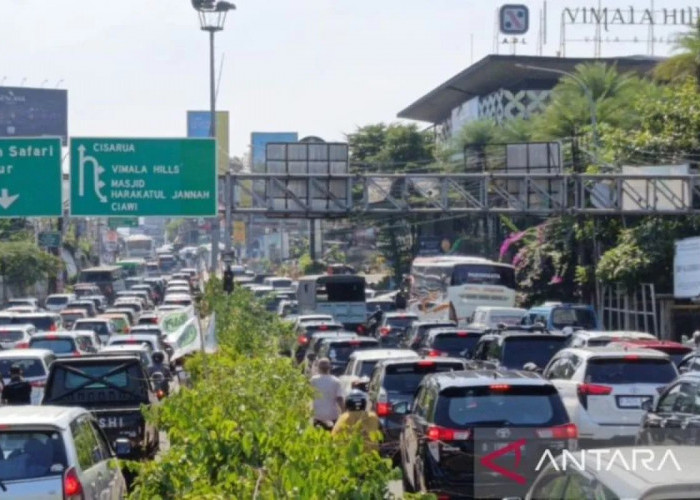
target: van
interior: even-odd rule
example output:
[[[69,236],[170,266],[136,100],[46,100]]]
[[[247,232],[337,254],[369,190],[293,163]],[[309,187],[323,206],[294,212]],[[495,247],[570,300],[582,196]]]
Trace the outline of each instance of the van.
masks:
[[[543,324],[548,331],[552,332],[562,332],[565,328],[591,330],[603,330],[602,325],[593,307],[585,304],[561,303],[547,303],[529,309],[523,318],[521,324],[525,326],[529,326],[539,323]]]

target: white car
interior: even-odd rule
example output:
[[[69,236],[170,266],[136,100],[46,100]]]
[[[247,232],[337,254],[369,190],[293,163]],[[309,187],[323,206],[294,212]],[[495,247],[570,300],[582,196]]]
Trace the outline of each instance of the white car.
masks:
[[[305,323],[314,322],[328,322],[330,323],[334,321],[333,316],[326,314],[306,314],[297,316],[296,320],[294,324],[295,329],[297,329]]]
[[[505,307],[477,306],[474,312],[471,323],[467,327],[490,329],[495,328],[500,324],[508,326],[512,326],[519,325],[527,312],[526,309]]]
[[[387,359],[408,358],[418,358],[419,356],[415,351],[406,349],[370,349],[353,352],[350,356],[344,374],[339,377],[343,392],[346,396],[353,388],[353,384],[360,382],[368,382],[375,366],[379,361]]]
[[[643,340],[656,340],[655,336],[649,333],[634,331],[590,331],[580,330],[574,332],[570,337],[566,347],[598,347],[605,346],[612,342],[638,339]]]
[[[161,308],[162,310],[162,306],[168,306],[173,305],[181,307],[189,307],[193,305],[192,297],[188,294],[182,293],[175,294],[166,294],[163,301]]]
[[[49,500],[106,498],[110,499],[123,498],[127,495],[126,483],[118,463],[113,460],[115,456],[105,435],[90,412],[80,407],[47,406],[2,406],[0,410],[0,446],[4,460],[0,460],[0,475],[2,479],[2,497],[9,498],[44,499]]]
[[[34,308],[36,310],[41,310],[38,299],[33,297],[26,297],[24,298],[15,298],[7,300],[7,308],[15,307],[20,306],[26,306]]]
[[[76,296],[73,294],[53,294],[48,296],[46,300],[45,305],[46,310],[53,312],[59,312],[65,308],[69,302],[76,300]]]
[[[26,348],[28,345],[31,338],[37,331],[33,324],[18,324],[16,325],[6,325],[0,326],[0,348],[8,350],[6,349]]]
[[[5,351],[0,351],[0,373],[2,377],[3,384],[8,384],[10,381],[10,368],[16,364],[21,367],[24,379],[32,384],[31,405],[40,405],[43,398],[44,390],[49,371],[50,366],[56,358],[53,352],[47,349],[13,349]]]
[[[636,434],[645,411],[643,407],[647,401],[652,402],[658,395],[658,391],[677,377],[677,368],[666,354],[649,349],[619,349],[608,347],[594,347],[586,349],[566,348],[554,355],[542,375],[554,384],[560,395],[572,422],[577,425],[580,441],[605,441],[614,439],[633,440]]]

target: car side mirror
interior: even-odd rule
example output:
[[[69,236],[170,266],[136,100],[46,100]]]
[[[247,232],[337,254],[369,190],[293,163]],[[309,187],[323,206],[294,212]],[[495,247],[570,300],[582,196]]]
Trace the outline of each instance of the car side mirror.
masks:
[[[392,413],[398,415],[406,415],[410,413],[410,409],[409,404],[408,402],[400,402],[393,405],[392,406]]]
[[[114,442],[114,447],[115,455],[119,458],[128,458],[132,453],[132,449],[130,441],[126,438],[119,438]]]
[[[652,400],[648,399],[644,401],[643,401],[641,405],[641,409],[647,412],[648,412],[652,411],[653,407],[653,405]]]

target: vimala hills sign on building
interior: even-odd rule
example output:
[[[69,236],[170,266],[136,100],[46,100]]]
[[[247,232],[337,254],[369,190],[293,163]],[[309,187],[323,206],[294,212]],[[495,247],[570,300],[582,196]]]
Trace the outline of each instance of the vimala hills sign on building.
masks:
[[[217,212],[217,185],[215,143],[214,139],[154,139],[132,138],[72,138],[70,146],[71,158],[71,216],[214,216]]]
[[[641,9],[632,6],[625,8],[597,7],[567,7],[562,10],[562,22],[569,25],[600,25],[607,31],[613,25],[626,26],[644,25],[649,26],[655,25],[662,26],[695,26],[700,19],[700,7],[695,6],[683,8],[665,8],[653,10],[649,8]]]

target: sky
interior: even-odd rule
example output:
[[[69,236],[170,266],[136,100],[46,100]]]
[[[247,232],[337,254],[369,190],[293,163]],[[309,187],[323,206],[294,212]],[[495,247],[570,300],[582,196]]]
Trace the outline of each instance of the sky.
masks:
[[[298,131],[301,137],[315,134],[329,141],[344,140],[344,135],[365,124],[395,121],[399,111],[453,75],[494,50],[495,12],[500,3],[482,0],[238,0],[236,11],[229,13],[225,29],[216,35],[217,72],[221,70],[217,109],[230,111],[230,153],[239,156],[248,151],[251,131]],[[0,0],[0,81],[9,86],[64,88],[69,92],[69,134],[75,136],[136,137],[185,137],[187,109],[209,109],[208,39],[189,0],[52,0]],[[559,21],[564,7],[595,7],[597,0],[548,0],[548,43],[544,48],[545,55],[556,55],[560,39]],[[521,2],[531,7],[531,29],[524,45],[518,45],[518,54],[536,55],[540,1]],[[603,56],[647,53],[646,43],[604,44]],[[605,0],[602,7],[648,8],[651,1]],[[566,56],[593,56],[592,44],[568,43]],[[657,9],[692,6],[700,8],[699,0],[657,0]],[[569,28],[567,37],[593,37],[593,27]],[[659,45],[656,55],[667,55],[670,45]],[[638,27],[633,35],[646,38],[646,28]],[[683,29],[659,29],[659,34],[670,35]],[[501,54],[511,50],[501,45]],[[610,37],[623,32],[611,30]]]

